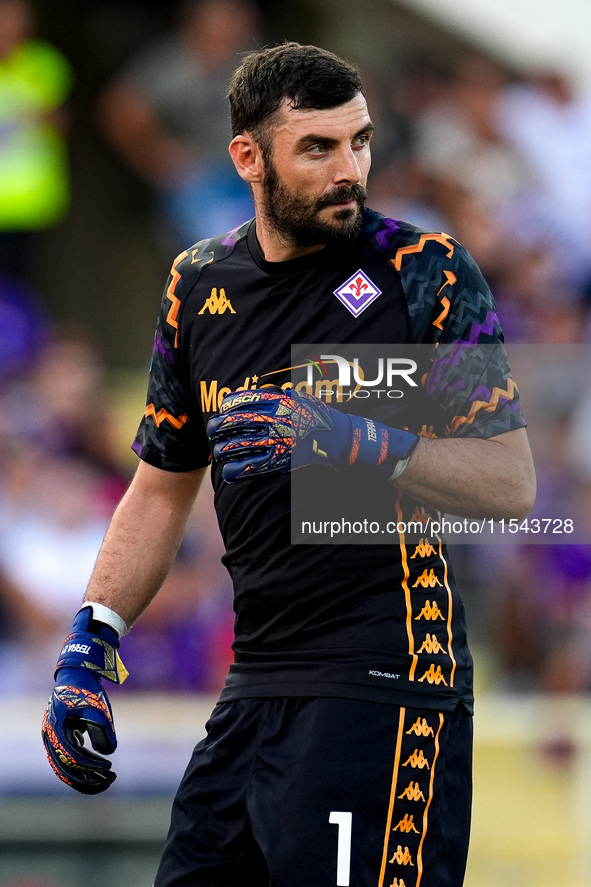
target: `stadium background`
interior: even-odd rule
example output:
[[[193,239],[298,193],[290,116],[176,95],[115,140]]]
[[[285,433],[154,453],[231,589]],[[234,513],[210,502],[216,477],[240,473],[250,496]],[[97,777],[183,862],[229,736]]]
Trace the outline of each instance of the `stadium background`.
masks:
[[[34,4],[38,33],[68,60],[71,83],[58,124],[67,148],[71,203],[43,232],[2,223],[0,241],[22,247],[20,267],[0,270],[0,706],[0,887],[46,887],[150,884],[164,835],[171,794],[219,687],[229,656],[231,605],[207,489],[200,501],[170,581],[124,646],[131,685],[112,691],[120,746],[115,759],[119,780],[107,795],[92,799],[75,796],[49,772],[38,737],[55,654],[78,601],[108,515],[135,464],[128,448],[143,407],[145,380],[160,293],[180,234],[169,227],[162,191],[121,151],[112,88],[136,57],[160,35],[177,28],[177,4],[40,0]],[[254,6],[259,44],[286,38],[318,43],[362,65],[378,130],[369,203],[389,214],[446,230],[470,247],[488,277],[499,303],[509,343],[531,343],[536,371],[519,368],[540,477],[540,515],[578,518],[589,535],[591,464],[581,437],[589,431],[588,395],[591,273],[591,153],[589,41],[584,5],[571,0],[570,14],[529,0],[495,3],[369,0],[296,0],[282,4],[261,0]],[[588,545],[473,546],[456,549],[477,666],[475,817],[467,887],[582,887],[590,883],[591,711],[587,702],[591,678],[591,559]],[[9,127],[0,59],[0,153]],[[218,115],[227,113],[221,94]]]

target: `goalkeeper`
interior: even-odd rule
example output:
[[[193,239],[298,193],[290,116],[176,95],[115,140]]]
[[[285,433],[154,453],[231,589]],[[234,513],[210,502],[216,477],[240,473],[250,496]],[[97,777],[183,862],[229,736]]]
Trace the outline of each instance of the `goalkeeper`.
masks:
[[[492,295],[470,255],[449,236],[385,218],[364,206],[373,128],[358,72],[350,64],[316,47],[287,43],[247,56],[233,78],[229,93],[233,133],[230,152],[238,173],[252,188],[256,217],[231,233],[195,244],[176,258],[165,290],[156,334],[146,409],[133,446],[141,462],[113,517],[82,605],[58,659],[54,689],[44,719],[43,736],[50,763],[63,782],[84,793],[102,793],[115,779],[109,758],[117,743],[104,681],[121,682],[127,676],[118,654],[119,642],[157,593],[175,556],[200,483],[210,462],[216,509],[235,595],[234,659],[221,695],[179,787],[155,887],[269,885],[274,887],[401,884],[411,887],[461,887],[470,827],[472,668],[461,601],[444,544],[425,538],[414,552],[402,534],[389,545],[291,545],[290,476],[295,470],[327,498],[335,490],[381,498],[400,520],[428,508],[471,517],[521,518],[533,504],[535,480],[518,394],[508,366]],[[292,388],[289,347],[296,342],[428,344],[440,350],[468,342],[464,365],[445,359],[424,397],[418,422],[393,401],[380,421]],[[478,363],[479,344],[495,346],[495,360]]]

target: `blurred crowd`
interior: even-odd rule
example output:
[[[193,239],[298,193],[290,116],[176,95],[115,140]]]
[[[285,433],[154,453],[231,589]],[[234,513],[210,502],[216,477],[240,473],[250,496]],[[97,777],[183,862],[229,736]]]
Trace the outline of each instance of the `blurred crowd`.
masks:
[[[0,663],[0,695],[16,695],[45,686],[64,635],[79,604],[110,517],[129,480],[128,462],[119,453],[114,411],[110,407],[104,369],[94,343],[79,331],[50,330],[34,362],[20,372],[11,374],[0,393],[0,438],[3,454],[0,469]],[[212,511],[211,492],[206,483],[170,577],[139,626],[126,641],[126,665],[134,673],[133,689],[165,689],[213,691],[219,687],[229,660],[229,648],[232,626],[229,584],[219,560],[222,550]]]
[[[591,480],[589,370],[591,326],[591,97],[561,71],[538,70],[517,75],[482,55],[467,54],[444,71],[423,58],[395,77],[378,66],[368,75],[368,98],[377,129],[369,204],[384,214],[453,235],[473,253],[495,293],[508,345],[531,344],[514,373],[522,387],[538,471],[539,493],[534,516],[577,521],[576,544],[541,544],[459,547],[456,556],[476,640],[492,665],[488,677],[491,687],[568,693],[591,691],[591,538]],[[38,238],[69,211],[66,147],[74,70],[58,50],[36,37],[28,0],[0,0],[0,583],[0,666],[0,696],[48,689],[56,652],[82,595],[111,512],[129,480],[132,465],[120,455],[109,371],[89,330],[62,327],[49,312],[43,294],[27,276],[27,259]],[[146,226],[155,248],[170,258],[193,241],[238,225],[252,214],[251,199],[229,162],[225,90],[239,52],[262,44],[266,35],[263,7],[252,0],[194,0],[179,5],[178,26],[131,55],[100,92],[95,107],[97,134],[118,157],[126,175],[140,180],[152,198],[152,217]],[[132,689],[218,690],[229,661],[232,621],[230,584],[219,562],[221,547],[207,484],[168,582],[123,645]],[[47,210],[39,216],[22,212],[25,201]]]

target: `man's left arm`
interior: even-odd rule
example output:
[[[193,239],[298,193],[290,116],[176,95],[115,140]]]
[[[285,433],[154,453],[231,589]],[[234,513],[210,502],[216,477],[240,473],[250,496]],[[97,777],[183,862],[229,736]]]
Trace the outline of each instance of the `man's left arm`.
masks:
[[[404,471],[394,482],[399,489],[413,498],[442,512],[473,518],[521,519],[527,515],[533,506],[536,493],[536,475],[525,428],[517,428],[489,438],[447,438],[433,439],[421,438],[411,455]]]
[[[422,438],[402,429],[391,428],[373,420],[341,413],[312,395],[264,390],[249,391],[247,404],[243,392],[233,392],[223,399],[220,414],[209,420],[208,429],[215,459],[222,465],[222,478],[228,482],[240,482],[250,477],[267,475],[313,464],[322,464],[344,471],[360,468],[376,472],[414,499],[440,511],[464,517],[519,519],[525,517],[534,504],[536,487],[535,473],[525,427],[518,427],[487,437]]]
[[[536,478],[517,386],[512,377],[494,297],[477,264],[465,248],[450,238],[448,252],[442,250],[436,240],[431,242],[430,264],[433,312],[427,326],[428,313],[424,309],[413,316],[424,325],[415,331],[416,342],[429,341],[436,345],[431,366],[424,380],[425,392],[445,417],[446,433],[437,438],[421,437],[399,477],[391,481],[404,493],[443,513],[476,518],[523,519],[533,507],[536,493]],[[440,287],[443,280],[448,280],[448,287]],[[421,254],[427,263],[427,248]]]

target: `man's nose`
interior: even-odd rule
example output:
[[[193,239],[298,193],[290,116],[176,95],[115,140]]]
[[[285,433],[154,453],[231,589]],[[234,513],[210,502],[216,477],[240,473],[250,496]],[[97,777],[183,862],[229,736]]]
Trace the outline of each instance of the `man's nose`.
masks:
[[[333,180],[335,184],[340,184],[344,183],[355,184],[362,182],[363,178],[363,173],[356,154],[351,148],[347,148],[337,154]]]

